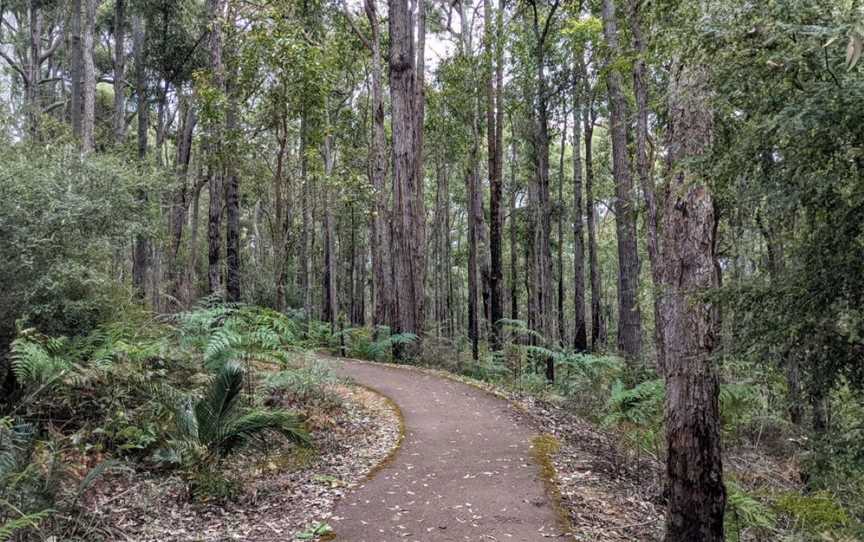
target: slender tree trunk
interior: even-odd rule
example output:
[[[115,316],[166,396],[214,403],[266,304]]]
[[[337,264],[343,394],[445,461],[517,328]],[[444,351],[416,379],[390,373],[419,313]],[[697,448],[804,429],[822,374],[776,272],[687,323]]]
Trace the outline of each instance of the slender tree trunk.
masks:
[[[689,161],[702,155],[710,146],[713,120],[704,73],[697,68],[687,66],[673,70],[669,93],[669,144],[667,152],[670,176],[665,196],[662,253],[664,267],[661,303],[661,325],[666,353],[666,399],[667,473],[669,502],[666,521],[666,541],[698,540],[708,542],[724,540],[723,518],[726,500],[722,474],[718,385],[712,354],[719,332],[719,314],[715,305],[702,299],[705,292],[719,286],[719,268],[715,256],[717,220],[713,198],[706,184],[689,165]]]
[[[393,235],[396,312],[393,329],[397,333],[410,332],[422,336],[424,323],[424,257],[425,245],[418,242],[423,239],[424,219],[421,179],[417,177],[417,160],[421,159],[417,154],[417,99],[415,95],[416,63],[412,19],[408,0],[389,0],[389,10],[390,52],[389,63],[394,151],[393,198]],[[409,347],[398,346],[393,350],[398,360],[420,353],[419,339]]]
[[[40,84],[41,76],[41,60],[42,50],[41,46],[42,34],[42,0],[29,0],[29,59],[26,69],[27,75],[24,81],[27,119],[27,128],[30,136],[34,138],[38,137],[39,123],[41,116]]]
[[[83,92],[82,86],[83,76],[82,17],[82,0],[75,0],[71,1],[70,32],[70,73],[71,83],[70,112],[73,134],[76,138],[80,138],[82,134]],[[139,20],[139,25],[143,25],[140,20],[140,16],[136,16]]]
[[[584,244],[582,204],[582,168],[580,135],[582,127],[582,89],[584,88],[585,70],[581,51],[576,53],[573,98],[573,189],[574,197],[572,210],[573,214],[574,262],[574,326],[573,347],[575,351],[582,352],[587,351],[588,347],[586,325],[584,254]]]
[[[338,310],[338,304],[336,290],[336,258],[331,196],[331,187],[326,185],[323,189],[324,207],[324,247],[324,256],[323,301],[323,320],[331,323],[331,332],[335,333]],[[323,151],[324,167],[324,175],[327,182],[331,182],[335,161],[335,150],[333,146],[333,136],[328,134],[325,138]],[[325,131],[329,132],[329,128]]]
[[[510,206],[510,223],[509,227],[510,245],[510,297],[511,307],[510,318],[513,320],[519,320],[518,285],[518,266],[517,207],[516,208],[518,194],[516,173],[517,163],[517,142],[514,134],[511,141],[511,178],[510,183],[511,187]]]
[[[300,129],[300,181],[302,186],[301,193],[301,213],[302,227],[299,239],[297,268],[299,293],[303,298],[304,315],[307,319],[311,318],[311,313],[310,266],[310,233],[312,226],[312,208],[311,183],[308,173],[308,159],[307,154],[309,134],[308,114],[304,106],[301,116]]]
[[[619,43],[614,0],[603,0],[603,22],[605,38],[611,52],[613,65],[607,74],[607,84],[610,112],[610,130],[613,154],[613,174],[616,190],[615,206],[619,269],[618,292],[619,309],[618,328],[618,349],[632,367],[639,361],[641,353],[641,313],[638,303],[638,287],[639,265],[636,237],[636,211],[633,199],[633,191],[628,144],[628,126],[626,116],[626,103],[622,88],[621,76],[613,64],[621,54]]]
[[[479,336],[478,293],[479,286],[478,281],[478,264],[477,259],[478,237],[477,233],[478,227],[478,214],[482,214],[478,197],[479,190],[476,169],[476,151],[477,143],[472,146],[471,158],[469,158],[469,166],[466,175],[466,191],[468,195],[469,206],[467,220],[468,218],[468,337],[471,342],[472,352],[472,357],[475,361],[479,359]]]
[[[223,194],[223,127],[221,122],[211,120],[208,127],[212,166],[208,185],[209,197],[208,228],[208,283],[210,293],[222,295],[221,272],[221,225]],[[224,0],[208,0],[208,19],[210,26],[209,44],[210,48],[210,67],[213,86],[220,92],[225,91],[225,80],[222,56],[222,35],[221,26],[224,13]]]
[[[593,186],[594,180],[593,155],[593,134],[595,118],[593,103],[589,100],[583,121],[585,140],[585,178],[586,200],[585,210],[588,233],[589,275],[591,290],[591,348],[594,353],[599,352],[605,347],[606,337],[602,311],[602,279],[599,268],[599,257],[597,243],[596,225],[597,225]]]
[[[566,145],[567,127],[567,120],[565,116],[564,125],[562,131],[561,138],[559,162],[558,196],[557,251],[557,308],[556,313],[558,329],[559,342],[562,346],[567,344],[566,336],[564,308],[565,304],[564,273],[564,260],[563,256],[564,250],[564,238],[563,225],[565,218],[565,207],[563,195],[564,176],[564,161]]]
[[[643,33],[640,8],[643,0],[629,0],[629,18],[634,49],[637,55],[633,67],[633,80],[637,111],[636,128],[636,167],[645,203],[645,212],[644,216],[647,239],[646,245],[654,292],[654,318],[655,322],[654,337],[658,370],[662,375],[664,360],[664,350],[662,340],[662,334],[659,329],[659,304],[656,299],[660,292],[662,277],[661,261],[659,257],[658,226],[658,216],[651,162],[648,149],[649,134],[648,129],[648,86],[645,59],[647,48]]]
[[[167,261],[169,280],[171,284],[170,291],[174,301],[175,308],[181,308],[176,303],[182,303],[184,298],[184,270],[179,261],[180,250],[182,243],[183,230],[187,220],[188,198],[188,170],[191,157],[192,141],[192,136],[197,119],[194,108],[185,98],[181,98],[179,114],[181,118],[180,130],[178,130],[177,155],[175,167],[176,182],[169,220],[171,227],[171,238]]]
[[[371,68],[373,129],[370,152],[370,175],[374,193],[375,211],[372,223],[373,227],[372,244],[373,289],[374,293],[373,324],[377,328],[392,322],[394,299],[391,279],[392,273],[389,256],[390,250],[388,195],[386,180],[387,158],[385,154],[386,144],[385,119],[382,76],[381,33],[375,0],[365,0],[364,5],[371,29],[372,64]]]
[[[95,101],[96,79],[94,56],[94,41],[97,0],[84,0],[84,10],[85,14],[82,43],[83,55],[83,106],[81,150],[85,153],[89,153],[95,149]]]
[[[287,280],[286,271],[288,228],[285,210],[286,203],[283,189],[284,177],[284,170],[289,138],[287,126],[286,112],[283,107],[276,122],[277,126],[277,138],[279,145],[273,182],[275,224],[273,228],[274,260],[276,288],[276,309],[282,312],[285,308],[285,288]]]
[[[227,175],[227,181],[225,186],[226,220],[226,282],[227,300],[238,303],[241,299],[240,225],[240,208],[239,175],[233,158],[225,161],[225,168]],[[225,134],[227,138],[226,148],[230,150],[226,156],[235,157],[240,137],[238,91],[236,87],[237,74],[233,68],[228,79],[226,91],[228,102],[226,117]]]
[[[187,276],[188,291],[186,293],[185,301],[188,306],[197,295],[198,271],[198,242],[200,199],[201,192],[208,179],[205,175],[202,163],[199,167],[198,178],[196,182],[192,196],[189,244],[189,252]]]
[[[503,280],[502,263],[502,214],[501,210],[502,188],[502,125],[503,105],[501,101],[501,91],[503,76],[503,49],[496,35],[500,36],[502,29],[501,8],[493,19],[491,0],[484,0],[484,30],[487,69],[486,94],[487,149],[490,192],[490,275],[489,273],[491,335],[490,346],[493,350],[501,350],[501,330],[500,321],[503,317],[503,307],[502,284]]]
[[[142,16],[135,14],[133,18],[133,55],[135,63],[135,82],[137,118],[137,144],[139,161],[143,162],[146,157],[148,148],[147,134],[149,121],[148,108],[146,93],[146,74],[144,68],[144,51],[146,35]],[[147,238],[141,233],[136,233],[134,245],[132,277],[133,287],[138,297],[144,300],[146,287],[146,280],[148,265],[149,243]],[[75,77],[73,68],[73,86],[72,95],[73,129],[77,117],[78,129],[80,131],[81,120],[80,116],[81,112],[80,101],[76,102]],[[136,195],[141,206],[145,206],[148,198],[147,192],[142,189]],[[80,61],[80,42],[77,56]],[[80,71],[77,80],[80,87]],[[75,50],[75,43],[73,39],[73,54]],[[80,9],[80,0],[76,2]]]
[[[121,145],[125,138],[126,123],[125,119],[126,107],[125,80],[125,69],[126,61],[125,38],[126,12],[125,12],[126,0],[116,0],[114,18],[114,35],[115,39],[114,66],[114,106],[113,129],[115,144]]]

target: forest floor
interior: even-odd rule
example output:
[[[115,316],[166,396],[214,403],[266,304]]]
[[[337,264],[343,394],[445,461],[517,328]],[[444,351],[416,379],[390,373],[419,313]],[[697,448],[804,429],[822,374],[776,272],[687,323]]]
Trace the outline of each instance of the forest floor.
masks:
[[[342,399],[342,408],[309,422],[319,429],[313,431],[314,453],[286,445],[255,454],[239,454],[223,466],[230,478],[242,481],[238,496],[227,499],[193,503],[188,494],[188,483],[179,475],[129,470],[107,477],[88,493],[85,507],[93,512],[98,528],[109,540],[160,541],[214,541],[218,540],[275,541],[306,540],[318,522],[325,523],[335,504],[353,487],[361,482],[395,450],[401,437],[399,414],[384,397],[361,387],[337,385],[334,390]]]

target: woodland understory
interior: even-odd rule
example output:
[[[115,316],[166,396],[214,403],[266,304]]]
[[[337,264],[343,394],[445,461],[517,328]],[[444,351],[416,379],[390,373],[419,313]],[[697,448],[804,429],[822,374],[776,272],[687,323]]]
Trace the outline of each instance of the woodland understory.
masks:
[[[845,541],[864,539],[864,72],[864,7],[856,0],[714,0],[0,0],[0,540],[326,540],[333,505],[392,454],[401,438],[399,412],[382,396],[337,376],[331,356],[397,364],[470,383],[508,400],[537,434],[533,447],[573,540]]]

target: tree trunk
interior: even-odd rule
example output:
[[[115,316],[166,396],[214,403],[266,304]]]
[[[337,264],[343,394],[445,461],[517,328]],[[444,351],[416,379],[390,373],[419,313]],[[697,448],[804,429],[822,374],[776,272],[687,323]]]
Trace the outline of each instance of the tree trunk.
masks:
[[[612,65],[606,80],[609,98],[610,118],[610,130],[613,154],[613,174],[616,190],[615,206],[619,269],[618,288],[619,315],[618,322],[618,349],[632,367],[638,362],[641,354],[641,313],[638,303],[638,284],[639,266],[634,202],[628,145],[628,126],[626,118],[626,102],[622,89],[621,75],[613,66],[622,53],[618,41],[618,34],[614,0],[603,0],[603,20],[604,34],[612,56]]]
[[[576,53],[577,57],[575,62],[576,68],[573,95],[573,187],[574,197],[572,210],[573,214],[574,262],[574,326],[573,349],[578,352],[585,352],[588,348],[586,325],[584,254],[584,242],[582,210],[582,168],[580,135],[582,127],[582,89],[584,88],[585,70],[581,51]]]
[[[115,6],[114,23],[115,50],[114,55],[114,103],[113,132],[116,145],[121,145],[125,138],[126,123],[125,118],[126,109],[125,86],[125,66],[126,62],[125,37],[126,16],[125,11],[126,0],[116,0]]]
[[[466,174],[466,189],[469,204],[468,217],[468,337],[471,342],[472,354],[472,359],[476,361],[479,359],[479,350],[478,279],[477,249],[478,245],[478,214],[483,214],[480,207],[478,182],[476,170],[477,144],[475,143],[472,147],[468,170]]]
[[[135,14],[133,18],[133,55],[135,63],[135,82],[137,118],[137,137],[138,159],[143,162],[147,155],[148,107],[146,92],[146,73],[144,67],[145,30],[142,16]],[[136,233],[133,254],[132,282],[136,294],[140,299],[144,299],[149,252],[148,239],[141,233]],[[73,67],[72,111],[73,129],[77,118],[77,128],[80,132],[81,122],[81,113],[80,100],[76,101],[75,81],[77,77],[80,88],[80,73],[76,78]],[[145,207],[148,197],[147,192],[142,189],[137,194],[139,204]],[[78,52],[78,59],[80,62],[80,42]],[[80,0],[76,1],[80,9]],[[73,54],[75,49],[73,38]],[[78,22],[80,24],[80,15]]]
[[[564,312],[565,299],[563,254],[564,252],[564,240],[563,225],[565,218],[565,206],[563,196],[564,174],[564,159],[566,146],[567,126],[567,118],[565,118],[561,136],[559,163],[558,198],[557,249],[557,304],[556,313],[558,329],[559,344],[562,346],[567,345]]]
[[[509,238],[510,244],[510,299],[511,305],[510,318],[513,320],[519,320],[518,297],[518,261],[517,212],[517,197],[518,193],[516,173],[517,163],[517,151],[516,147],[517,143],[515,135],[511,139],[511,176],[510,185],[511,185]]]
[[[82,90],[83,72],[82,19],[82,0],[73,0],[71,4],[70,29],[70,73],[71,83],[70,112],[73,135],[77,138],[82,137],[83,88]],[[136,16],[141,26],[140,16]]]
[[[209,200],[208,225],[208,284],[210,293],[222,295],[221,274],[221,226],[223,191],[223,129],[220,122],[211,120],[208,128],[212,167],[208,184]],[[225,88],[224,68],[222,61],[222,41],[221,20],[224,14],[224,0],[208,0],[208,19],[210,26],[209,44],[210,48],[210,67],[213,86],[220,92],[224,92]]]
[[[489,275],[491,336],[490,345],[492,350],[501,350],[501,330],[500,321],[503,317],[503,307],[502,284],[503,280],[502,263],[502,219],[501,204],[503,179],[502,148],[502,133],[503,107],[501,93],[503,82],[503,48],[496,36],[501,36],[503,22],[501,13],[503,9],[499,8],[495,18],[494,29],[491,0],[484,0],[484,32],[487,64],[486,97],[487,147],[490,193],[490,271]]]
[[[382,74],[381,33],[375,0],[365,0],[365,10],[371,29],[372,67],[371,65],[373,131],[370,150],[370,175],[374,193],[375,209],[372,225],[372,255],[374,304],[373,313],[373,325],[377,328],[391,322],[393,315],[393,291],[391,279],[392,273],[389,257],[390,251],[390,242],[388,212],[388,192],[385,178],[387,169],[385,119]]]
[[[27,75],[24,81],[27,122],[27,128],[31,137],[38,137],[39,123],[41,116],[40,84],[41,76],[41,59],[42,51],[41,47],[42,33],[42,0],[29,0],[29,58],[27,68]]]
[[[95,149],[95,105],[96,75],[94,57],[94,41],[97,0],[84,0],[84,10],[85,14],[82,43],[83,57],[83,107],[81,151],[88,154]]]
[[[239,175],[233,158],[237,153],[240,137],[238,91],[236,87],[236,80],[238,75],[233,68],[226,87],[228,103],[226,114],[225,134],[227,138],[228,160],[224,161],[227,175],[227,182],[225,188],[226,216],[226,283],[227,299],[232,302],[239,302],[241,298],[240,226],[240,208]]]
[[[184,298],[184,270],[179,261],[180,249],[182,242],[183,230],[187,220],[188,200],[188,171],[191,155],[193,130],[197,121],[194,107],[185,98],[181,98],[179,109],[181,124],[178,131],[177,154],[175,168],[176,182],[169,220],[171,228],[171,238],[167,263],[171,295],[174,300],[175,308],[179,309],[178,303],[182,303]]]
[[[685,540],[722,541],[725,497],[722,475],[718,386],[712,355],[719,331],[718,308],[702,298],[706,291],[716,288],[719,283],[719,268],[715,256],[717,220],[713,198],[705,183],[689,167],[689,162],[703,154],[711,144],[712,114],[703,72],[694,67],[685,67],[674,70],[669,92],[669,142],[667,152],[670,176],[665,196],[662,233],[663,289],[660,312],[663,337],[666,353],[666,413],[668,504],[665,541],[672,542]]]
[[[311,183],[308,173],[308,159],[307,154],[309,134],[308,113],[305,106],[301,114],[300,133],[300,147],[299,151],[300,159],[301,205],[302,209],[301,213],[302,225],[298,249],[298,263],[297,268],[299,292],[302,297],[305,318],[311,318],[312,302],[310,283],[310,232],[312,227],[311,200]]]
[[[599,259],[597,243],[595,208],[593,185],[594,181],[593,154],[593,135],[595,116],[593,101],[589,99],[583,120],[585,140],[585,178],[586,200],[585,212],[588,231],[589,274],[591,290],[591,351],[597,353],[605,347],[606,337],[602,311],[602,279],[599,268]]]
[[[646,207],[644,216],[646,232],[646,245],[654,292],[654,317],[655,323],[654,336],[656,352],[656,366],[662,375],[664,360],[664,351],[661,333],[659,329],[659,304],[656,299],[661,290],[662,271],[659,257],[658,228],[658,217],[654,183],[648,147],[649,134],[648,129],[648,88],[645,58],[647,48],[643,35],[640,9],[642,0],[629,0],[629,18],[634,49],[637,55],[633,67],[633,80],[637,111],[636,130],[636,167]]]
[[[389,65],[392,112],[393,152],[393,212],[394,286],[396,298],[396,316],[392,328],[395,333],[415,333],[419,338],[423,332],[424,320],[424,257],[425,245],[419,243],[424,237],[424,218],[421,180],[417,176],[417,121],[415,87],[415,53],[412,18],[408,0],[389,0],[389,22],[390,48]],[[393,349],[397,359],[404,359],[420,352],[419,339],[407,347],[400,345]]]
[[[533,237],[531,270],[532,274],[531,281],[534,287],[530,300],[529,313],[536,315],[536,329],[549,344],[554,343],[557,334],[553,317],[552,292],[552,267],[550,242],[551,224],[550,219],[551,211],[549,179],[548,83],[546,73],[546,41],[551,23],[559,4],[556,0],[547,13],[545,22],[541,22],[537,8],[537,3],[532,3],[536,81],[536,95],[533,101],[533,131],[532,136],[534,175],[529,187],[529,198],[533,215],[531,220]],[[546,376],[549,381],[554,381],[554,361],[550,356],[546,361]]]

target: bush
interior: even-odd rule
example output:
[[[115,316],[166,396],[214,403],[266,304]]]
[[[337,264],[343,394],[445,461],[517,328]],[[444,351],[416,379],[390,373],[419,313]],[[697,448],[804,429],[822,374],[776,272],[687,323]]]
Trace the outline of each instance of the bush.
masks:
[[[310,407],[325,411],[333,410],[342,407],[342,398],[332,390],[332,386],[338,382],[337,378],[327,366],[317,361],[312,361],[298,368],[288,369],[268,375],[265,379],[263,384],[265,389],[269,392],[272,403],[278,400],[294,407],[305,408]]]

